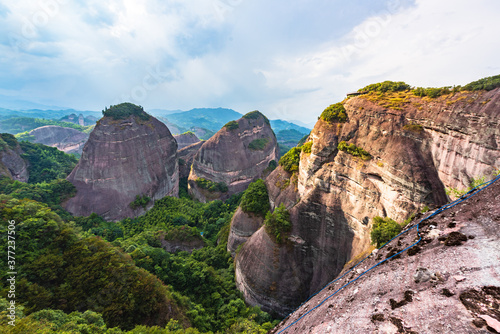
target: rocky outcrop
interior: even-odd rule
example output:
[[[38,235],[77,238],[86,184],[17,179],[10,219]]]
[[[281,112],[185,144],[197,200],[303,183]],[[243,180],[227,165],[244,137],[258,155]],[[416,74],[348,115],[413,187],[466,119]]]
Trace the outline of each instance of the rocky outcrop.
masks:
[[[492,333],[499,332],[500,314],[497,307],[500,302],[500,251],[499,247],[500,237],[498,226],[500,222],[500,179],[491,186],[449,210],[439,214],[419,226],[421,243],[369,271],[355,282],[341,288],[381,261],[414,244],[420,238],[415,228],[373,254],[352,271],[333,283],[299,308],[274,329],[270,333],[370,333]],[[299,317],[309,311],[309,313],[295,324]],[[353,262],[344,272],[353,267]]]
[[[50,125],[37,128],[28,133],[35,138],[31,141],[35,143],[40,143],[48,146],[55,147],[68,154],[75,153],[81,154],[84,146],[89,137],[89,135],[75,129]]]
[[[278,167],[266,180],[272,208],[282,203],[290,210],[292,229],[285,245],[272,247],[263,227],[249,238],[237,256],[235,265],[237,285],[249,303],[283,316],[341,272],[345,263],[371,248],[369,233],[373,216],[388,216],[400,222],[425,205],[430,207],[447,202],[446,187],[466,187],[473,176],[489,175],[500,167],[500,88],[489,92],[463,92],[434,99],[416,97],[409,93],[404,96],[381,96],[369,94],[351,98],[343,102],[347,115],[347,121],[343,123],[318,121],[309,137],[311,153],[302,152],[298,171],[290,175]],[[364,160],[337,148],[341,140],[367,151],[373,158]]]
[[[247,114],[238,120],[230,122],[203,144],[194,159],[188,183],[190,195],[203,202],[212,199],[227,199],[233,194],[244,191],[250,183],[260,177],[269,165],[270,161],[277,161],[279,154],[275,136],[266,117],[259,112],[255,111]],[[227,185],[227,191],[210,191],[199,186],[195,180],[205,179],[212,183],[217,183]]]
[[[137,195],[150,197],[152,201],[148,204],[153,205],[154,200],[167,196],[178,196],[178,176],[177,145],[175,140],[165,125],[153,117],[143,113],[129,115],[121,119],[108,116],[102,118],[90,135],[78,164],[67,179],[74,184],[77,190],[76,196],[72,198],[65,204],[65,208],[74,215],[86,216],[94,212],[109,220],[117,220],[127,217],[133,217],[145,212],[142,208],[134,210],[129,206]],[[113,111],[119,113],[122,109],[127,110],[140,108],[129,104],[123,104],[114,107]]]
[[[176,139],[178,146],[178,150],[180,150],[186,147],[199,142],[201,140],[192,132],[187,132],[179,135],[175,135],[174,138]]]
[[[199,150],[203,144],[202,140],[188,146],[178,150],[179,166],[179,178],[188,178],[194,158]]]
[[[92,116],[88,116],[84,117],[83,114],[81,114],[77,115],[73,113],[71,114],[66,116],[60,119],[60,121],[65,122],[67,122],[77,124],[82,126],[86,126],[95,124],[98,119],[96,117]]]
[[[231,226],[227,245],[227,249],[232,255],[234,257],[239,246],[246,242],[263,224],[264,218],[258,215],[251,213],[246,213],[239,207],[234,214],[231,222]]]
[[[5,133],[0,135],[0,176],[4,176],[9,178],[15,180],[22,182],[28,182],[29,177],[28,166],[25,160],[20,156],[24,153],[14,137],[14,136]]]
[[[205,243],[202,238],[194,240],[185,241],[181,240],[167,240],[163,238],[160,239],[162,247],[166,251],[170,253],[175,253],[179,251],[184,251],[190,253],[194,250],[200,249],[204,247]]]

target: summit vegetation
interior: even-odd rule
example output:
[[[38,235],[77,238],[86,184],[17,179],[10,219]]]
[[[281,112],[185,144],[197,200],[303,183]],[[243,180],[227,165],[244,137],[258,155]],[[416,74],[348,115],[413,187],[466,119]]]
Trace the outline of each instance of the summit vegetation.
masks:
[[[142,106],[138,106],[131,103],[122,103],[117,105],[112,105],[108,110],[107,106],[102,112],[104,117],[110,117],[115,120],[125,119],[131,116],[135,116],[142,120],[147,121],[152,117],[145,112]]]

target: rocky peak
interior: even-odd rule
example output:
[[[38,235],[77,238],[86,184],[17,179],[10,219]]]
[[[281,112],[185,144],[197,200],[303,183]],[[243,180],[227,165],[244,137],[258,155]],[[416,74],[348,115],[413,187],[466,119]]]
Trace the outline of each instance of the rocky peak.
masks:
[[[295,171],[288,172],[279,167],[266,179],[272,208],[282,203],[289,208],[292,228],[285,246],[274,244],[263,227],[249,237],[236,258],[235,267],[237,284],[249,304],[261,306],[264,310],[284,315],[339,274],[345,263],[369,249],[371,221],[374,216],[390,217],[400,222],[423,207],[440,205],[447,202],[446,187],[466,188],[473,177],[490,176],[493,171],[500,169],[500,88],[488,91],[460,92],[435,98],[419,97],[407,92],[392,94],[366,94],[351,98],[328,108],[316,124],[300,154],[300,162]]]
[[[229,122],[212,137],[203,144],[194,159],[188,183],[190,194],[201,201],[213,199],[226,199],[231,195],[245,190],[251,182],[262,176],[271,161],[277,161],[279,155],[276,138],[270,126],[269,120],[257,110],[247,114],[238,120]]]
[[[180,150],[186,147],[199,142],[200,140],[193,132],[189,131],[179,135],[174,135],[175,140],[176,139],[178,146],[178,150]]]
[[[142,108],[129,103],[123,103],[102,111],[104,116],[96,125],[84,147],[79,163],[68,177],[68,180],[74,184],[78,193],[65,204],[66,209],[74,215],[86,216],[94,212],[109,220],[117,220],[127,217],[134,217],[144,212],[145,207],[130,205],[138,197],[152,200],[146,206],[151,206],[155,200],[167,196],[178,196],[178,177],[177,144],[166,126],[155,118],[144,112]]]

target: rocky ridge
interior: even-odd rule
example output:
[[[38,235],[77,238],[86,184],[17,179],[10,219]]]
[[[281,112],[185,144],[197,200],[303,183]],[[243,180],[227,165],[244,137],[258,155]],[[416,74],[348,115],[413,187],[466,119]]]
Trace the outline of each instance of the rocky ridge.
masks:
[[[175,140],[176,139],[178,146],[178,150],[180,150],[186,147],[199,142],[201,140],[192,132],[188,132],[178,135],[174,135]]]
[[[283,316],[341,272],[345,263],[370,249],[370,230],[373,216],[387,216],[401,222],[424,206],[440,205],[447,202],[446,187],[465,188],[474,177],[491,175],[494,170],[500,169],[500,88],[487,92],[462,92],[434,99],[417,97],[405,92],[396,98],[371,94],[350,98],[343,102],[347,116],[347,122],[326,122],[320,118],[309,137],[311,153],[302,152],[297,173],[289,173],[278,167],[266,180],[272,208],[282,203],[290,210],[292,229],[285,245],[275,245],[262,227],[249,237],[236,258],[235,265],[237,285],[249,303]],[[364,160],[337,148],[341,140],[366,150],[372,158]]]
[[[27,182],[29,178],[28,165],[22,157],[23,152],[21,148],[13,136],[9,134],[1,134],[0,141],[0,176],[4,176],[9,178],[15,180],[22,182]]]
[[[48,126],[39,127],[29,132],[29,134],[35,138],[32,142],[54,147],[68,154],[75,153],[81,154],[84,146],[89,137],[89,135],[75,129],[57,126],[48,125]]]
[[[137,115],[130,115],[122,119],[115,119],[111,117],[103,117],[97,124],[84,147],[83,152],[78,164],[67,179],[74,184],[77,190],[76,196],[67,201],[64,206],[71,214],[79,216],[86,216],[94,212],[109,220],[119,220],[126,217],[134,217],[143,213],[145,208],[131,209],[130,204],[138,195],[150,197],[151,201],[148,206],[152,205],[155,200],[167,196],[178,196],[178,181],[177,143],[166,126],[155,118],[142,112]],[[115,105],[118,111],[130,104]]]
[[[236,121],[230,122],[202,145],[194,159],[188,181],[189,191],[193,197],[203,202],[213,199],[227,199],[233,194],[244,191],[251,182],[262,176],[271,161],[277,161],[279,153],[275,136],[266,117],[257,111],[245,115]],[[220,183],[227,186],[227,191],[209,191],[200,187],[197,183],[197,179],[205,179],[213,183]]]
[[[355,262],[348,264],[341,277],[304,304],[277,326],[271,333],[331,333],[342,332],[377,333],[500,333],[500,314],[498,307],[500,300],[500,250],[499,246],[500,237],[498,226],[500,222],[500,179],[489,187],[454,207],[420,223],[419,235],[415,227],[379,250],[373,251],[367,260],[354,267]],[[360,276],[364,272],[381,261],[394,255],[418,241],[420,236],[422,240],[416,245]],[[421,220],[415,219],[407,228],[411,227]],[[291,325],[307,312],[306,317]],[[345,285],[359,277],[359,279],[341,289]]]

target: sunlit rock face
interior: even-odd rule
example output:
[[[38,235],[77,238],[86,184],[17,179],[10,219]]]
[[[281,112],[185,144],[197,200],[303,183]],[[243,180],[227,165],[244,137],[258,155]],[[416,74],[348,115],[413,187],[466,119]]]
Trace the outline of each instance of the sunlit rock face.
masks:
[[[298,171],[290,174],[279,167],[266,179],[271,205],[275,209],[281,202],[289,209],[292,225],[288,240],[282,245],[275,244],[262,226],[252,236],[245,235],[245,243],[236,257],[235,265],[237,286],[250,304],[261,306],[264,310],[285,316],[303,301],[339,274],[347,262],[370,249],[370,229],[373,216],[387,216],[400,222],[423,207],[439,205],[448,201],[446,188],[466,189],[473,177],[490,177],[494,171],[500,169],[500,88],[487,92],[462,92],[433,99],[408,96],[400,106],[393,108],[369,95],[354,97],[343,102],[347,115],[347,121],[342,123],[318,121],[307,140],[312,141],[311,153],[302,152]],[[337,148],[341,141],[354,144],[371,154],[372,159],[364,160]],[[237,235],[243,222],[233,220],[232,225],[239,228],[229,233]]]

